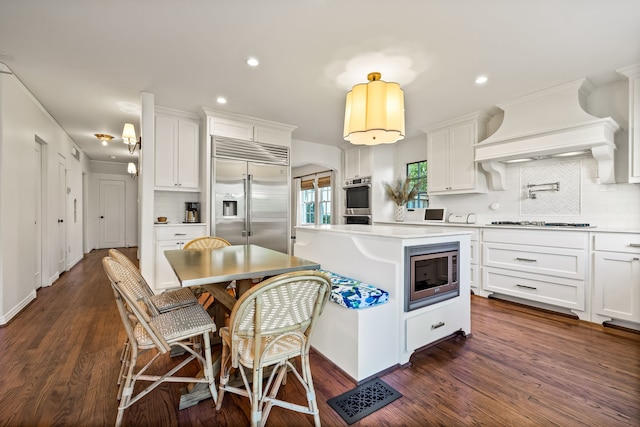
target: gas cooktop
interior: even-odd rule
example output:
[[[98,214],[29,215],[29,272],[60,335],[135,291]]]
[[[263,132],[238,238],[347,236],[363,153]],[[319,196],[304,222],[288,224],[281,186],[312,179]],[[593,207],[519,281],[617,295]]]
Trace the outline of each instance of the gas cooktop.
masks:
[[[517,226],[527,226],[550,227],[557,227],[580,228],[593,228],[596,226],[593,226],[588,223],[572,223],[556,222],[534,221],[492,221],[490,225]]]

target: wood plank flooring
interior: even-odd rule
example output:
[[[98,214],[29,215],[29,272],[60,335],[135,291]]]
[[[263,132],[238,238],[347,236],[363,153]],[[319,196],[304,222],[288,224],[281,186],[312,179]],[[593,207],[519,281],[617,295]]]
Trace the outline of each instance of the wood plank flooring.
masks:
[[[415,353],[409,367],[397,369],[380,377],[403,394],[401,398],[354,425],[363,426],[640,426],[640,334],[631,331],[608,328],[513,304],[474,296],[472,300],[472,337],[456,337]],[[110,287],[100,263],[106,250],[94,251],[50,287],[39,290],[37,299],[0,331],[0,426],[107,426],[115,423],[117,403],[116,398],[120,351],[125,337]],[[245,399],[227,393],[221,411],[216,412],[211,399],[190,408],[178,411],[180,384],[164,384],[126,411],[123,425],[150,426],[204,425],[249,426],[249,405]],[[351,389],[356,384],[315,352],[311,360],[322,422],[326,427],[347,425],[327,404],[327,400]],[[312,426],[312,417],[276,407],[270,415],[267,426]],[[304,398],[293,377],[281,391],[282,395]],[[135,259],[135,247],[122,250]],[[176,359],[162,358],[163,364],[175,364]]]

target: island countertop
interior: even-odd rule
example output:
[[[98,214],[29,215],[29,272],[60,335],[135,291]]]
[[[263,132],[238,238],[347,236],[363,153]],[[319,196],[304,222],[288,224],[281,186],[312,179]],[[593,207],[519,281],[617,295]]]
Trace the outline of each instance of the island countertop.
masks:
[[[340,225],[297,226],[296,229],[345,234],[372,236],[399,239],[406,239],[461,235],[467,235],[473,233],[462,228],[420,227],[384,225],[341,224]]]

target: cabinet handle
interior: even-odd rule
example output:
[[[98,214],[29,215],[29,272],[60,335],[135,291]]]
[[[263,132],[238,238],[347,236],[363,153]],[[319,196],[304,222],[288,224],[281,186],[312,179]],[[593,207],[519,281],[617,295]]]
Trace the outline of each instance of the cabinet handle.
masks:
[[[186,236],[186,233],[176,233],[173,235],[178,236]]]
[[[436,324],[431,326],[431,328],[432,330],[437,329],[444,326],[445,324],[444,322],[440,322]]]
[[[517,284],[516,283],[516,287],[524,288],[526,289],[537,290],[537,288],[535,287],[525,285]]]
[[[515,259],[519,261],[532,262],[537,262],[537,260],[535,259],[530,259],[526,258],[516,257]]]
[[[636,257],[634,257],[633,256],[632,261],[640,261],[640,258]]]
[[[636,243],[630,243],[629,246],[635,248],[640,248],[640,244]]]

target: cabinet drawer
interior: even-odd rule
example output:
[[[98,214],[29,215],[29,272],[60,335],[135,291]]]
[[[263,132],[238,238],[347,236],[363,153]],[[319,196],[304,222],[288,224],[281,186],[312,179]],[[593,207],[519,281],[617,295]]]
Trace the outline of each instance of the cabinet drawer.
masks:
[[[557,276],[574,279],[585,279],[586,270],[585,266],[586,254],[584,250],[580,250],[545,247],[528,246],[494,243],[483,243],[483,266],[512,269],[520,271]]]
[[[465,327],[463,320],[464,316],[459,315],[463,305],[460,296],[454,300],[454,303],[444,305],[438,308],[406,319],[406,351],[412,351],[450,335],[459,330]]]
[[[483,232],[483,242],[491,242],[539,246],[559,248],[580,249],[586,249],[588,240],[586,232],[574,231],[561,231],[506,229],[485,229]]]
[[[156,227],[156,240],[172,240],[181,239],[187,241],[199,237],[207,236],[205,225],[198,226],[186,225],[184,226],[160,226]]]
[[[594,250],[599,251],[623,252],[640,254],[640,233],[594,233]]]
[[[485,267],[483,271],[483,289],[530,300],[573,309],[584,310],[585,306],[585,282],[580,280],[574,280],[516,271]]]

